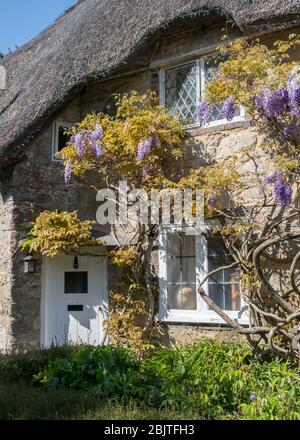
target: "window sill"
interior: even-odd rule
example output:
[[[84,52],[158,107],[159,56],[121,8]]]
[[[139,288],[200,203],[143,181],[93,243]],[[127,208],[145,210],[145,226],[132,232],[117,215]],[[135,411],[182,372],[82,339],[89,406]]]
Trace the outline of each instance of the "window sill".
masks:
[[[52,162],[59,164],[64,165],[64,163],[63,159],[61,159],[55,156],[52,156]]]
[[[222,131],[231,130],[239,128],[245,128],[250,127],[250,121],[248,120],[239,120],[241,121],[236,121],[228,123],[222,123],[205,127],[201,127],[199,124],[191,125],[185,127],[192,137],[205,134],[217,132]]]
[[[187,313],[186,314],[182,313],[178,314],[173,312],[169,312],[166,316],[159,315],[158,318],[159,321],[171,324],[176,324],[187,325],[191,324],[196,325],[220,325],[225,327],[229,327],[227,323],[221,318],[213,312],[202,313],[200,312],[191,312],[191,314]],[[228,316],[239,324],[243,326],[249,326],[249,317],[245,316],[238,318],[238,313],[234,312],[228,312]]]

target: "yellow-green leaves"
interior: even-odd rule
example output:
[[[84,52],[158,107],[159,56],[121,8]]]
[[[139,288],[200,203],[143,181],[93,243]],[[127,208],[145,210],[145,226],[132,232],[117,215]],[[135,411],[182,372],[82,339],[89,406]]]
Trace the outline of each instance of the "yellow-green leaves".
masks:
[[[240,39],[219,48],[222,54],[226,55],[227,59],[220,66],[215,79],[208,84],[206,90],[206,100],[213,102],[222,102],[230,96],[234,97],[236,103],[243,105],[247,107],[253,105],[253,99],[262,88],[266,88],[274,90],[286,83],[289,75],[296,63],[287,61],[289,57],[289,51],[294,45],[299,43],[300,39],[299,35],[294,34],[290,36],[289,41],[276,41],[272,49],[260,43],[258,39],[251,41]]]
[[[72,175],[86,177],[90,171],[96,172],[103,178],[110,177],[111,181],[116,181],[123,175],[133,186],[147,186],[148,181],[147,176],[163,179],[171,174],[176,175],[176,168],[174,164],[174,159],[179,160],[183,155],[184,142],[186,134],[179,121],[163,107],[156,105],[157,96],[150,92],[141,96],[134,92],[116,97],[116,106],[117,110],[115,118],[100,113],[88,115],[83,121],[71,130],[72,139],[68,147],[61,151],[61,156],[72,168]],[[103,130],[101,141],[102,154],[97,158],[91,148],[85,148],[84,155],[79,155],[74,140],[77,133],[86,136],[94,130],[97,125],[101,126]],[[139,154],[140,145],[147,142],[151,143],[150,151],[141,158]]]
[[[29,248],[29,251],[41,252],[44,255],[53,257],[60,252],[76,250],[81,246],[96,245],[103,244],[98,240],[93,240],[91,232],[93,222],[89,221],[80,221],[77,214],[77,211],[71,212],[65,212],[53,211],[55,212],[44,211],[35,221],[33,227],[28,234],[26,240],[23,242],[22,249]]]

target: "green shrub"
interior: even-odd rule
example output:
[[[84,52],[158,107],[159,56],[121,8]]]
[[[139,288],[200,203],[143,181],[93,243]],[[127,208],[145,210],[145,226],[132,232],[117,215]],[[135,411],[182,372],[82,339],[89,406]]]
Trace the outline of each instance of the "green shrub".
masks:
[[[206,417],[215,417],[225,412],[234,411],[242,401],[249,399],[248,383],[249,379],[245,372],[249,367],[251,355],[247,346],[239,344],[220,344],[209,340],[178,350],[163,350],[155,351],[151,357],[144,361],[144,369],[153,375],[164,379],[161,400],[161,405],[174,405],[180,408],[193,408],[204,413]]]
[[[98,347],[83,346],[65,353],[50,362],[47,368],[43,367],[35,379],[49,389],[68,389],[88,392],[104,401],[110,401],[123,405],[136,405],[142,408],[163,409],[178,412],[191,412],[207,419],[229,418],[250,419],[300,419],[300,379],[299,370],[289,362],[276,359],[267,362],[254,358],[247,344],[227,343],[218,343],[207,340],[184,348],[153,349],[144,359],[137,359],[133,351],[112,346]],[[31,372],[37,367],[37,363],[31,368]],[[19,361],[18,372],[21,365]]]
[[[210,341],[205,341],[198,344],[189,346],[180,350],[165,350],[155,351],[152,356],[144,361],[144,367],[154,376],[165,379],[161,392],[163,398],[162,405],[172,405],[179,409],[197,412],[206,418],[232,418],[257,419],[300,419],[300,377],[298,369],[289,362],[275,359],[269,362],[264,362],[254,358],[246,344],[226,343],[217,343]]]
[[[110,346],[97,347],[83,346],[67,358],[61,359],[57,359],[51,362],[47,370],[36,375],[35,380],[45,385],[50,389],[65,388],[80,390],[93,390],[97,395],[103,399],[116,400],[120,402],[127,402],[131,400],[142,400],[145,394],[145,389],[140,387],[141,383],[140,366],[133,352],[127,349]]]
[[[65,346],[63,347],[56,347],[45,350],[15,355],[0,355],[0,380],[15,382],[21,381],[24,382],[31,382],[34,375],[46,369],[51,361],[58,358],[66,358],[78,349],[71,346]]]
[[[251,402],[241,403],[240,407],[240,411],[245,419],[287,419],[300,420],[300,377],[299,370],[292,366],[289,362],[285,362],[278,360],[274,360],[270,362],[254,362],[251,364],[252,388],[255,399]]]

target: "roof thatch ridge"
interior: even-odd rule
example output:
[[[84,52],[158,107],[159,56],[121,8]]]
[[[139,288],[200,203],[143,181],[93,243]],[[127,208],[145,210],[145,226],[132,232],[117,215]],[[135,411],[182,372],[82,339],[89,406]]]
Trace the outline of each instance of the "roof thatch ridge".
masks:
[[[254,0],[142,0],[80,0],[67,10],[52,24],[31,41],[13,53],[3,58],[0,62],[7,69],[7,89],[0,92],[0,159],[3,165],[22,153],[26,145],[39,131],[48,117],[77,89],[90,82],[116,73],[128,63],[141,47],[152,39],[160,32],[178,21],[213,14],[224,16],[229,21],[234,23],[243,31],[251,31],[284,27],[300,24],[300,0],[272,0],[266,1]]]

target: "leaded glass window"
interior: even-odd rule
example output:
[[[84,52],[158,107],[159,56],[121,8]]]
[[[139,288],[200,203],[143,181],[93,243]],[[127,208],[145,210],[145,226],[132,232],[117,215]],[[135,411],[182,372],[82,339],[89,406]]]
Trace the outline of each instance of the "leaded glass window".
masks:
[[[219,56],[207,57],[203,58],[202,64],[203,74],[202,72],[203,81],[201,95],[204,95],[205,89],[205,85],[211,81],[215,79],[219,64],[224,60],[224,56],[218,55]],[[213,108],[212,114],[209,122],[219,121],[224,119],[224,116],[222,114],[222,110],[223,104],[221,103],[219,104],[212,104]],[[239,106],[236,111],[235,116],[240,116],[241,111]]]
[[[200,101],[204,98],[205,92],[205,88],[208,82],[214,80],[220,62],[224,61],[224,57],[219,54],[214,56],[207,56],[192,62],[170,68],[163,71],[163,84],[164,88],[162,94],[162,104],[166,106],[173,114],[177,116],[184,125],[193,125],[198,123],[197,114],[197,108]],[[213,105],[213,111],[210,119],[208,125],[220,122],[225,123],[227,122],[222,114],[223,103]],[[241,117],[241,108],[238,108],[234,117]]]
[[[165,75],[165,99],[166,107],[174,114],[179,117],[180,120],[186,124],[190,124],[194,123],[196,119],[197,101],[197,63],[193,62],[185,65],[166,70]]]

